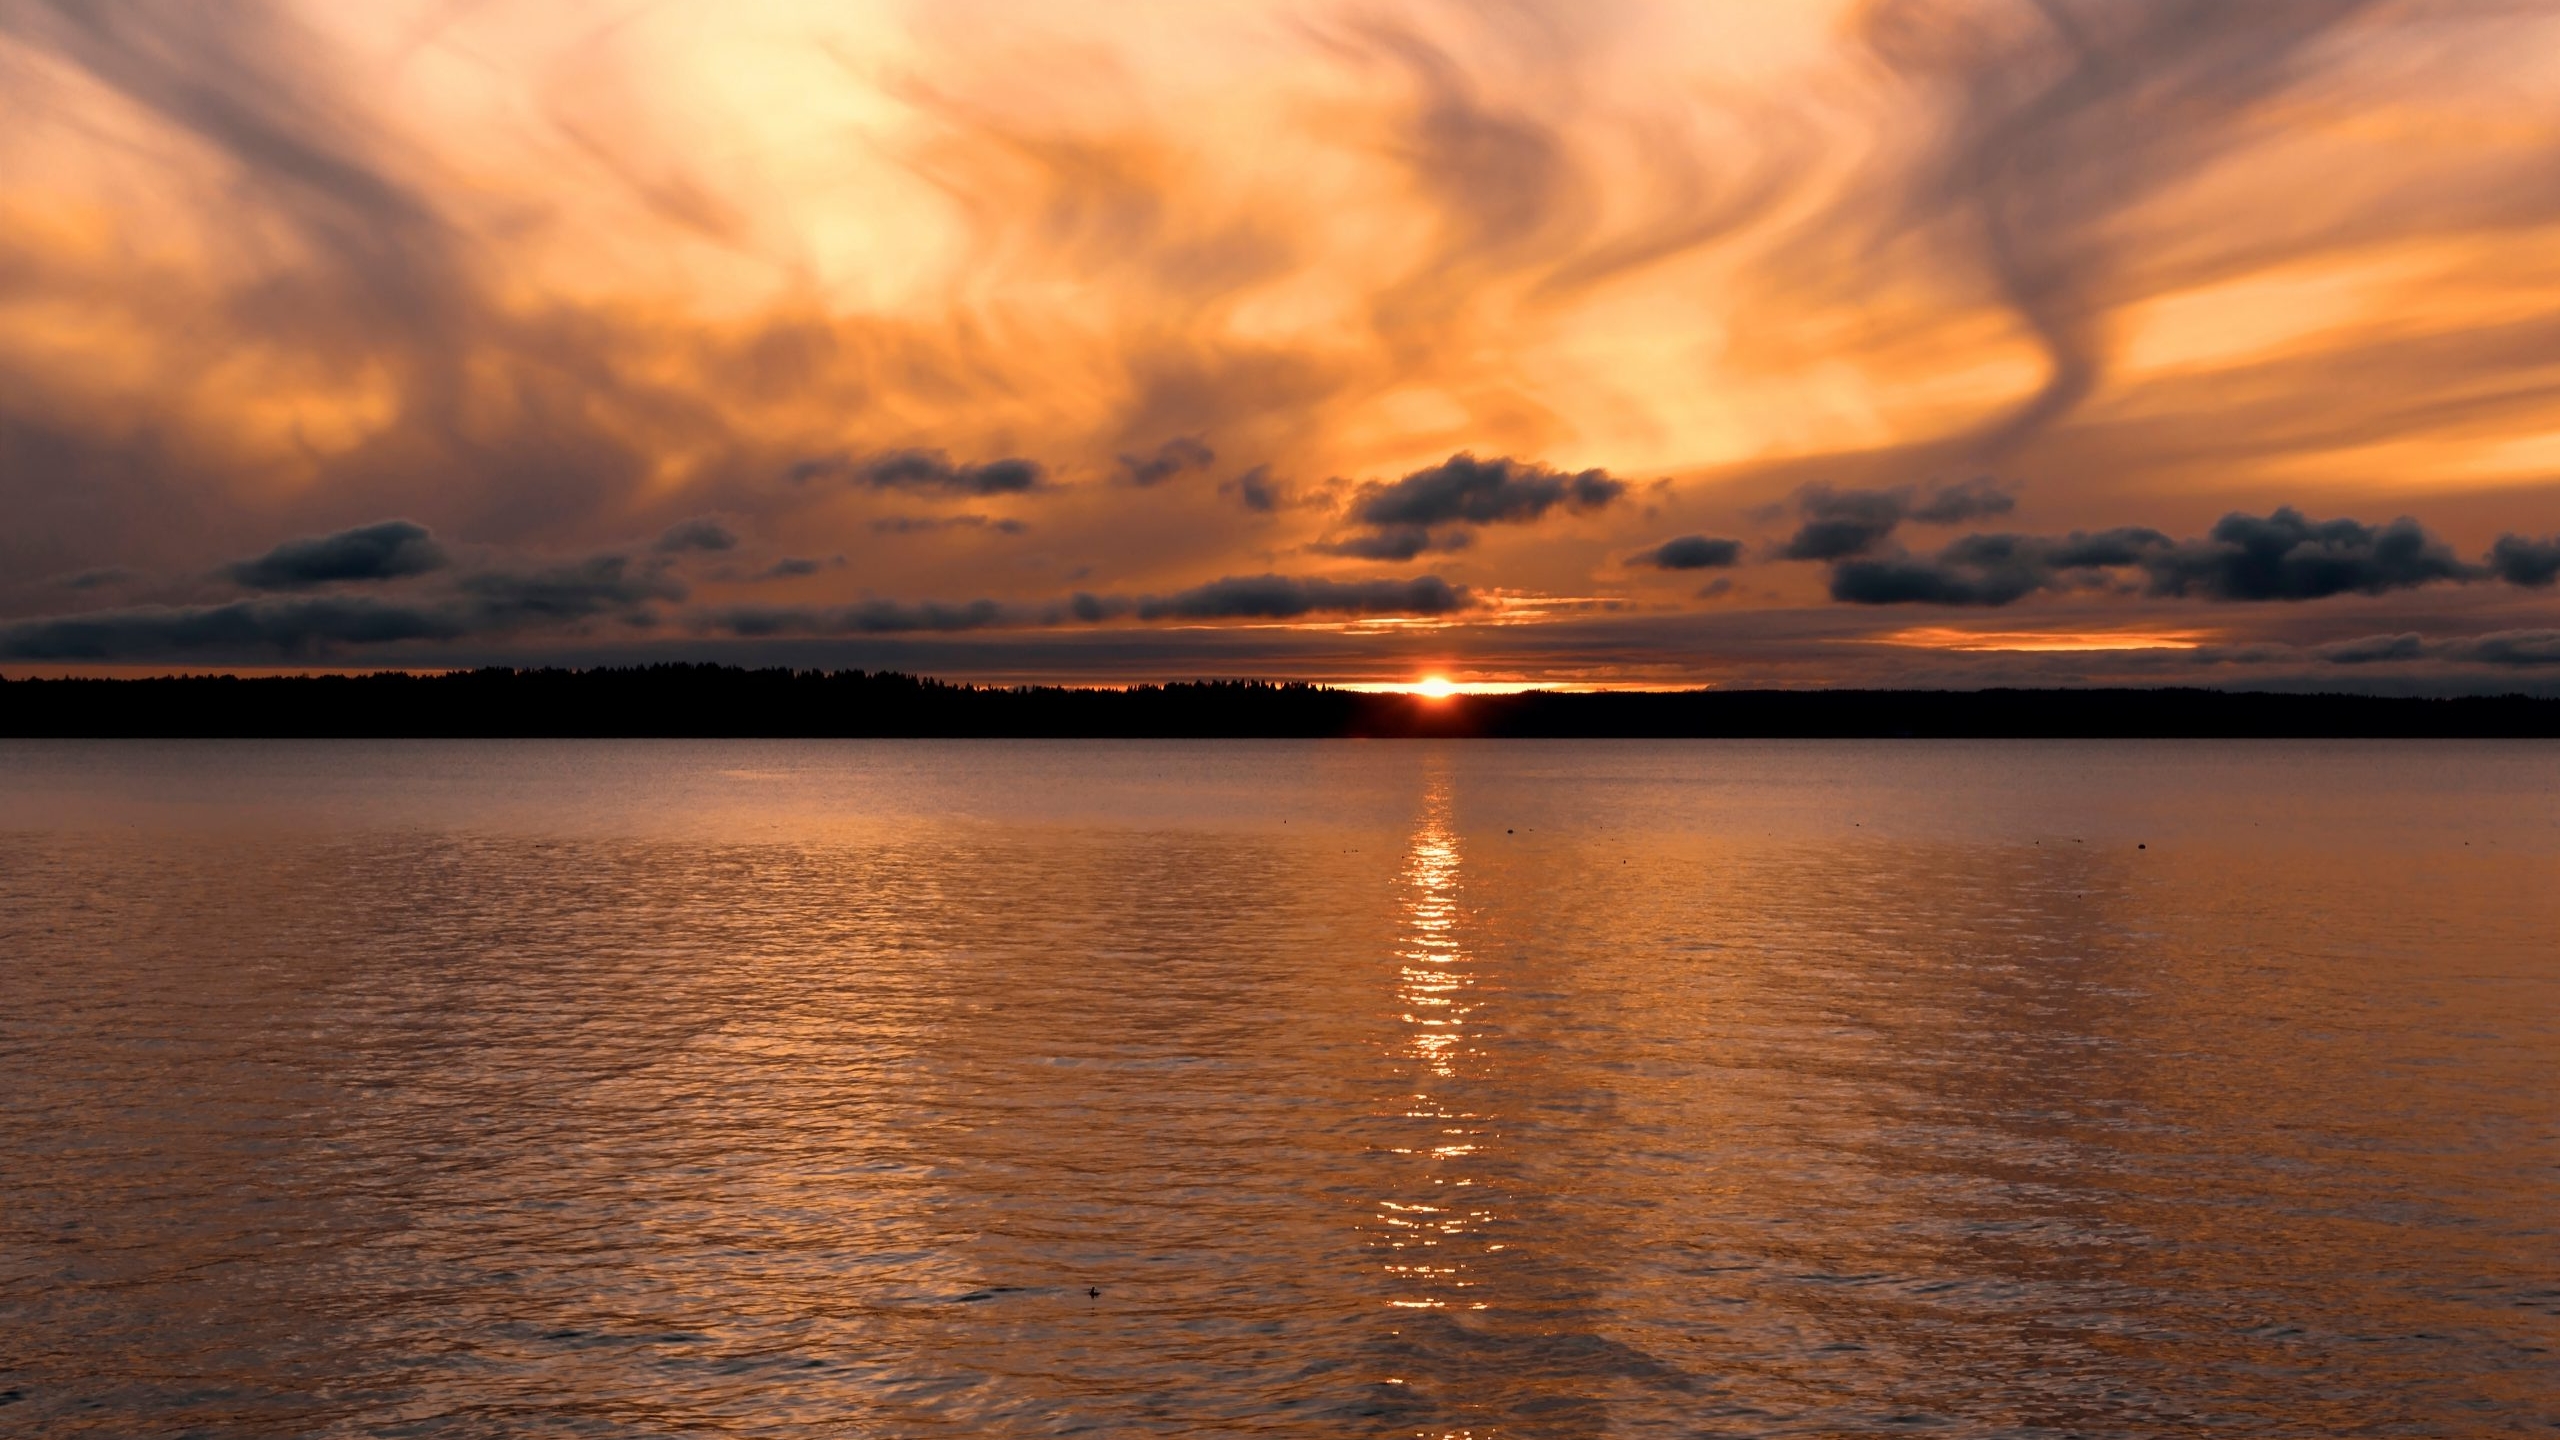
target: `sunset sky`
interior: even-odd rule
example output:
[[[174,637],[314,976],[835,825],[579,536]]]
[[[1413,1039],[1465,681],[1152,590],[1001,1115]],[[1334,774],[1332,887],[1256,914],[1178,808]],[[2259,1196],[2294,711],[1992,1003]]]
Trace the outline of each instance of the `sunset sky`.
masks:
[[[2125,682],[2394,690],[2560,689],[2560,0],[1688,0],[1684,3],[689,3],[0,1],[0,672],[709,660],[915,670],[957,679],[1110,683],[1219,676],[1653,686]]]

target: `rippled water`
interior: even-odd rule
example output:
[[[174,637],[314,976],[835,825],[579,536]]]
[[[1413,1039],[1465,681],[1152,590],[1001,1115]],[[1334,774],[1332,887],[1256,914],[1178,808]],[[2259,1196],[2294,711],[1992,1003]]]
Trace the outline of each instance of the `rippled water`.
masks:
[[[0,1432],[50,1435],[1787,1435],[2552,1434],[2560,1404],[2560,748],[2528,744],[785,743],[6,744],[0,755]]]

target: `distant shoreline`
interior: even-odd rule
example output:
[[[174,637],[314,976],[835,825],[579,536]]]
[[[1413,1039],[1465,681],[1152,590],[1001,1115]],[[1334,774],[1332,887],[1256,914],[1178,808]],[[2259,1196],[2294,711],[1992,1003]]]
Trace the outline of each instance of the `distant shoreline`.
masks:
[[[0,738],[50,738],[2560,738],[2560,700],[2522,696],[2418,698],[2154,689],[1537,692],[1430,699],[1293,684],[1216,682],[1110,689],[965,687],[891,672],[747,670],[708,665],[581,670],[486,670],[433,674],[0,680]]]

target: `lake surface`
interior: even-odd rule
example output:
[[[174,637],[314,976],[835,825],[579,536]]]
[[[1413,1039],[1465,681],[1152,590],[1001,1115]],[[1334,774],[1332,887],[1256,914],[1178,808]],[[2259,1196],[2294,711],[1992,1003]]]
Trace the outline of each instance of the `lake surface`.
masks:
[[[15,742],[0,744],[0,1433],[55,1436],[834,1436],[2551,1435],[2560,1424],[2560,746],[2530,743]]]

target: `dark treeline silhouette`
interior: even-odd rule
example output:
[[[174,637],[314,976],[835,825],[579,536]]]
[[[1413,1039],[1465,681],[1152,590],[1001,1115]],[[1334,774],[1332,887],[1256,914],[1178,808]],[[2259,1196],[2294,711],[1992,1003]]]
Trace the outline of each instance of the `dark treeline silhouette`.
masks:
[[[491,669],[428,675],[13,680],[0,683],[0,735],[37,737],[1975,737],[2560,737],[2560,700],[2512,696],[2434,699],[2226,692],[2197,689],[2130,690],[1541,692],[1431,700],[1291,684],[1216,682],[1109,689],[962,686],[890,672],[747,670],[702,664],[575,671]]]

